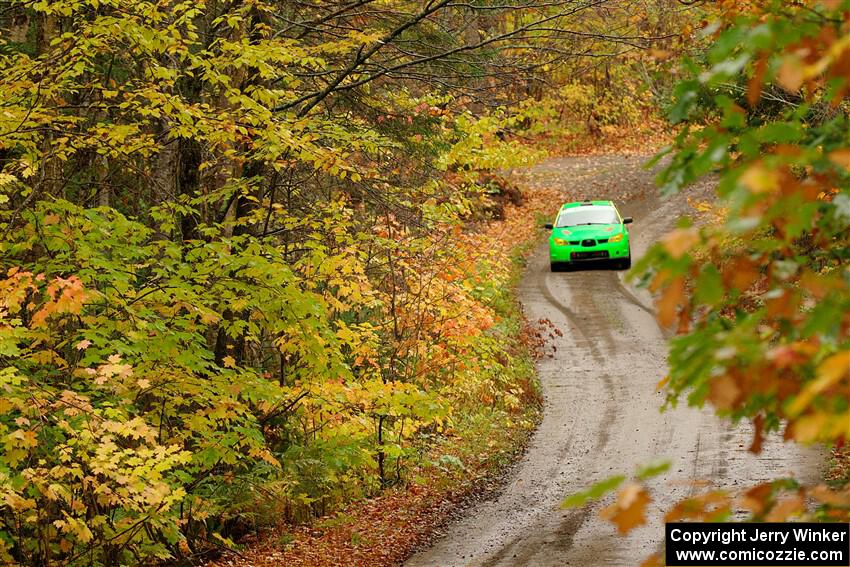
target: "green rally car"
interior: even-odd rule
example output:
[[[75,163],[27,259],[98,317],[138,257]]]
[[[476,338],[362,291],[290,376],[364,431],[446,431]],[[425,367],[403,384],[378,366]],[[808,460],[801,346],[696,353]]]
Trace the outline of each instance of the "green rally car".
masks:
[[[546,229],[553,229],[549,241],[551,270],[554,271],[583,262],[604,260],[616,262],[618,266],[625,269],[631,267],[631,258],[628,229],[624,226],[632,222],[632,217],[622,217],[612,201],[583,201],[563,204],[554,223],[545,225]]]

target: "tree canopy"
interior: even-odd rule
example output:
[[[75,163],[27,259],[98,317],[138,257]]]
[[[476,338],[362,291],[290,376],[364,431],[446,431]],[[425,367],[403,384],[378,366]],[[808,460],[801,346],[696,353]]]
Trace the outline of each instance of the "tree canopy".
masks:
[[[495,215],[507,198],[504,184],[493,172],[528,164],[543,152],[522,141],[553,129],[559,116],[587,117],[592,129],[640,117],[639,81],[617,81],[631,74],[611,58],[616,56],[662,85],[657,63],[627,56],[649,48],[671,49],[681,40],[667,2],[390,0],[290,1],[10,0],[0,3],[0,362],[0,560],[20,563],[112,565],[194,557],[215,546],[229,546],[231,534],[278,517],[300,521],[405,479],[407,463],[463,415],[485,413],[507,428],[535,395],[509,287],[515,243],[473,227]]]

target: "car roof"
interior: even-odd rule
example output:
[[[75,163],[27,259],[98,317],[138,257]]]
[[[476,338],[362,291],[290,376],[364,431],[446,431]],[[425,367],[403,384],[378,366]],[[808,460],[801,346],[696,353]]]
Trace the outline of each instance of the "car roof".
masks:
[[[615,208],[613,201],[607,200],[598,200],[596,201],[584,201],[565,203],[561,206],[560,210],[564,211],[563,210],[576,207],[587,206],[605,206]]]

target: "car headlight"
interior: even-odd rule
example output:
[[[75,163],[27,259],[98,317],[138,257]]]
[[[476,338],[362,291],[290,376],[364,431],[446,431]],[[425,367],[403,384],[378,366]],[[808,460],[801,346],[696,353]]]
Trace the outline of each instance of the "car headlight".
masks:
[[[555,244],[559,246],[564,246],[568,245],[568,241],[560,238],[555,238],[554,241]]]
[[[623,239],[624,235],[625,234],[621,232],[621,233],[615,235],[609,238],[608,242],[619,242]]]

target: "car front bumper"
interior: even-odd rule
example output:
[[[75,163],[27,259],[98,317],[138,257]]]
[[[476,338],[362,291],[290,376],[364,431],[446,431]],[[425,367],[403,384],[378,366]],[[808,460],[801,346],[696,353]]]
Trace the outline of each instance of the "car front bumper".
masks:
[[[623,239],[622,241],[613,243],[599,243],[594,246],[570,245],[558,245],[550,241],[550,260],[553,262],[565,262],[596,261],[610,259],[624,258],[629,256],[629,243],[628,239]]]

